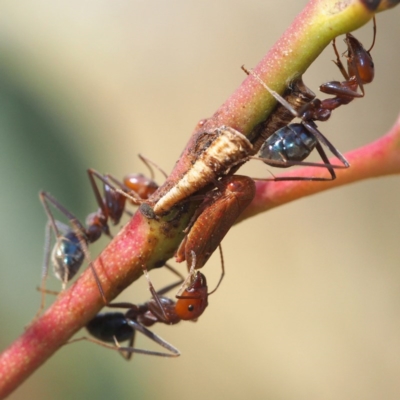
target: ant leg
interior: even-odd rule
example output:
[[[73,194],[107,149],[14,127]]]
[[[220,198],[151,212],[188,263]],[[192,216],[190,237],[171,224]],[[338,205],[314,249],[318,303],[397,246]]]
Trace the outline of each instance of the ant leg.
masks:
[[[133,352],[126,352],[122,350],[121,349],[122,346],[119,343],[116,337],[114,335],[114,341],[116,348],[121,356],[127,361],[130,361],[133,355]],[[133,349],[135,338],[136,330],[134,329],[132,329],[132,335],[130,339],[129,338],[129,343],[127,348],[131,348]]]
[[[46,226],[45,239],[46,241],[50,239],[50,231],[48,231],[48,226],[51,226],[56,237],[61,235],[60,234],[56,225],[54,217],[50,209],[48,202],[49,201],[53,204],[52,200],[53,200],[57,203],[55,199],[50,196],[50,199],[49,197],[49,193],[41,191],[39,194],[39,198],[42,203],[48,219]]]
[[[44,289],[44,291],[47,295],[48,294],[56,296],[60,294],[60,292],[59,291],[55,291],[47,289]],[[36,288],[37,291],[42,291],[40,287],[38,285]]]
[[[222,272],[219,280],[215,289],[208,293],[208,295],[214,294],[213,293],[217,290],[221,283],[225,275],[224,259],[223,256],[222,247],[220,244],[218,247],[219,249],[221,262],[221,266]]]
[[[164,267],[177,276],[182,280],[184,279],[183,275],[181,273],[171,266],[165,262]]]
[[[330,181],[336,179],[336,175],[333,168],[347,168],[343,166],[337,166],[330,164],[329,160],[326,155],[321,145],[317,142],[316,147],[319,154],[323,160],[325,164],[315,164],[310,166],[316,167],[315,166],[327,168],[326,169],[329,171],[330,177],[311,177],[289,176],[285,177],[263,178],[251,178],[255,180],[268,181]],[[312,163],[305,163],[301,165],[308,164],[314,164]]]
[[[299,116],[297,111],[293,108],[291,104],[288,102],[281,96],[275,91],[268,87],[262,79],[255,73],[251,70],[247,70],[244,66],[241,66],[241,69],[248,75],[250,75],[258,81],[270,94],[272,96],[290,112],[294,117],[298,117]]]
[[[150,172],[150,177],[153,181],[154,177],[154,172],[150,165],[152,165],[166,178],[168,177],[165,171],[161,168],[154,162],[148,158],[144,156],[139,153],[138,156],[142,162],[146,165]]]
[[[140,332],[151,340],[163,347],[171,353],[165,353],[157,352],[146,350],[132,348],[120,347],[120,351],[124,351],[128,353],[136,353],[166,357],[176,357],[180,356],[180,351],[169,343],[139,323],[131,319],[127,319],[128,324],[132,326],[136,330],[140,331]]]
[[[331,164],[324,151],[321,145],[318,142],[315,147],[320,155],[324,162],[325,163],[315,163],[300,161],[293,161],[287,160],[280,162],[276,160],[270,160],[265,158],[252,156],[251,159],[253,159],[265,162],[274,167],[306,166],[321,168],[324,168],[328,170],[331,176],[330,178],[312,177],[306,177],[292,176],[284,177],[264,178],[252,177],[253,180],[260,181],[328,181],[336,179],[336,175],[333,171],[333,169],[343,169],[347,168],[347,166]]]
[[[186,289],[190,284],[194,275],[196,267],[196,253],[192,250],[191,249],[192,263],[192,264],[190,268],[189,273],[185,279],[182,283],[181,287],[179,288],[175,297],[179,299],[181,295]]]
[[[149,290],[152,294],[153,298],[155,298],[157,302],[158,307],[161,307],[162,310],[164,310],[159,301],[158,296],[161,296],[178,286],[183,282],[184,278],[182,274],[181,274],[175,269],[167,264],[165,264],[165,267],[180,278],[180,280],[165,287],[161,289],[156,292],[155,291],[154,287],[151,282],[150,282],[152,289]],[[110,308],[119,308],[130,309],[135,307],[137,306],[132,303],[126,302],[120,302],[116,303],[107,303],[106,306]],[[165,316],[165,313],[162,314]]]
[[[332,154],[338,158],[342,163],[345,168],[348,168],[350,165],[346,158],[336,149],[333,145],[318,129],[316,124],[312,121],[303,121],[303,125],[307,128],[308,131],[314,135],[316,139],[327,147],[328,147]]]
[[[376,18],[374,14],[373,21],[373,39],[372,43],[370,47],[367,51],[367,53],[371,53],[370,52],[374,46],[375,44],[377,28],[376,23]]]
[[[115,190],[110,181],[111,180],[119,186],[126,190],[124,185],[110,175],[103,175],[93,169],[89,169],[87,170],[91,185],[101,212],[94,213],[96,217],[101,219],[102,230],[110,237],[112,237],[107,221],[110,219],[114,225],[118,224],[125,208],[126,196],[123,196]],[[100,180],[103,184],[104,198],[101,196],[100,191],[94,177]]]
[[[108,174],[101,178],[111,189],[120,194],[131,201],[135,205],[139,206],[153,193],[158,189],[158,185],[151,179],[145,177],[141,174],[137,174],[127,175],[124,179],[124,184],[120,181],[111,174]],[[148,159],[140,155],[139,156],[149,169],[151,172],[152,177],[154,174],[149,163],[153,165],[158,168],[161,173],[166,176],[165,172],[161,169],[154,163]],[[146,190],[141,190],[139,187],[137,191],[128,183],[135,185],[144,185],[145,189],[146,188],[152,189],[150,193],[146,192],[145,194]],[[144,182],[140,183],[135,180],[139,180],[144,178]],[[129,182],[132,180],[137,182]],[[115,186],[110,183],[112,182]]]
[[[82,250],[84,254],[85,258],[89,263],[89,267],[91,270],[97,286],[103,301],[106,306],[108,302],[108,301],[106,297],[99,277],[92,263],[88,247],[86,242],[80,233],[77,226],[76,227],[74,221],[72,224],[74,231],[79,241]]]
[[[302,161],[298,161],[286,160],[278,161],[278,160],[261,157],[254,156],[250,156],[249,159],[261,161],[271,166],[280,168],[284,168],[294,166],[307,166],[323,168],[329,168],[329,167],[337,169],[344,169],[349,167],[349,165],[341,165],[331,164],[330,162],[326,163],[318,163]]]
[[[349,80],[349,76],[340,58],[336,45],[336,39],[333,39],[332,44],[336,58],[336,62],[334,59],[333,61],[337,67],[338,67],[344,78],[347,82]]]
[[[103,179],[102,175],[95,170],[91,168],[90,167],[87,171],[90,182],[98,205],[106,219],[108,218],[108,211],[106,206],[105,205],[99,189],[97,184],[94,178],[95,176],[99,179],[104,183],[105,183]]]
[[[150,277],[147,268],[144,266],[142,266],[142,269],[145,277],[148,283],[150,292],[152,296],[156,302],[158,307],[166,321],[169,321],[169,318],[165,311],[157,292],[156,291],[150,279]]]
[[[54,218],[48,206],[47,201],[51,201],[52,205],[65,215],[69,220],[75,236],[78,240],[85,259],[89,260],[89,266],[91,269],[100,293],[105,304],[108,303],[101,285],[100,280],[90,260],[90,256],[87,244],[87,241],[84,234],[85,230],[83,226],[75,216],[67,210],[54,198],[50,194],[45,192],[40,192],[40,198],[48,215],[50,224],[53,228],[57,241],[60,239],[64,240],[65,239],[59,232],[59,227],[61,223],[54,220]],[[46,233],[46,242],[45,247],[47,254],[44,265],[43,271],[46,271],[46,278],[47,276],[48,267],[50,256],[48,233]],[[69,278],[69,274],[64,272],[62,283],[64,290]],[[41,290],[45,289],[42,283]]]
[[[132,320],[127,319],[128,324],[132,326],[133,329],[139,331],[151,340],[155,342],[166,349],[172,353],[165,353],[141,349],[139,349],[132,347],[133,343],[129,342],[129,347],[125,347],[120,345],[118,341],[115,338],[115,345],[111,345],[103,342],[99,340],[84,336],[80,338],[74,339],[66,343],[66,345],[76,342],[85,340],[96,344],[111,350],[117,351],[127,360],[131,359],[131,354],[135,353],[165,357],[176,357],[180,356],[179,350],[170,344],[160,337],[138,323]]]
[[[126,193],[123,189],[115,188],[113,188],[114,191],[122,195],[133,202],[132,203],[136,204],[134,205],[138,205],[142,204],[143,200],[138,196],[134,194],[136,193],[132,191],[130,191],[130,194]],[[135,195],[132,195],[133,194]]]
[[[63,236],[59,234],[59,230],[56,223],[53,215],[49,207],[48,202],[49,202],[69,220],[71,224],[73,223],[77,228],[80,232],[85,232],[85,228],[79,221],[74,214],[69,211],[56,200],[50,193],[43,191],[39,193],[39,197],[42,203],[46,213],[48,217],[54,232],[57,237]]]
[[[166,268],[174,274],[179,277],[179,281],[178,281],[167,286],[161,289],[156,292],[158,296],[160,296],[168,292],[178,286],[181,285],[184,280],[184,276],[178,271],[174,268],[166,263],[164,265],[165,269]]]
[[[44,259],[43,261],[42,272],[41,284],[39,289],[41,293],[41,301],[40,306],[38,310],[35,315],[33,320],[35,320],[40,316],[43,311],[45,307],[45,298],[47,293],[46,288],[46,283],[47,279],[50,260],[51,244],[51,231],[52,225],[49,219],[46,224],[45,233]]]
[[[132,201],[135,205],[139,205],[143,203],[143,200],[134,190],[130,189],[115,177],[110,174],[102,175],[96,171],[90,168],[91,173],[92,173],[107,186],[113,191]],[[89,169],[88,172],[89,174]],[[97,189],[97,184],[96,187]]]

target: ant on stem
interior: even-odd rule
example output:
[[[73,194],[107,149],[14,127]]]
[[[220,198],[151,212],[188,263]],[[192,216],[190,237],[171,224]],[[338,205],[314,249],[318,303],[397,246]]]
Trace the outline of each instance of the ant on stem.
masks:
[[[162,295],[180,285],[183,281],[183,277],[175,271],[182,279],[154,293],[153,298],[143,304],[137,305],[129,303],[111,303],[107,307],[128,309],[126,313],[117,312],[99,313],[86,326],[87,331],[95,338],[83,337],[73,340],[68,343],[84,340],[89,341],[110,349],[117,350],[126,360],[130,360],[133,354],[136,353],[166,357],[176,357],[180,355],[179,350],[151,331],[146,328],[158,323],[162,323],[173,326],[183,320],[196,321],[208,305],[208,296],[214,292],[208,292],[206,278],[202,273],[195,271],[196,259],[196,253],[192,253],[193,264],[189,274],[190,280],[186,279],[176,301]],[[134,348],[136,330],[140,332],[153,341],[166,349],[170,353],[159,352]],[[120,343],[129,340],[128,346],[121,346]],[[113,345],[107,343],[115,343]]]
[[[344,40],[347,45],[346,55],[347,61],[347,72],[341,61],[336,45],[335,38],[332,44],[337,59],[333,62],[337,65],[345,80],[344,82],[333,81],[320,85],[320,91],[327,94],[336,95],[336,97],[329,99],[322,100],[322,107],[328,110],[333,110],[342,105],[348,104],[356,98],[364,97],[365,93],[364,88],[364,84],[371,83],[374,77],[374,64],[370,53],[375,44],[376,34],[376,20],[374,16],[373,21],[373,40],[370,47],[367,51],[360,42],[351,34],[347,33]],[[356,90],[360,87],[361,93]]]
[[[277,101],[285,107],[293,116],[301,119],[302,123],[293,123],[279,129],[265,140],[259,152],[259,158],[269,165],[277,167],[289,167],[295,162],[301,162],[316,148],[325,166],[330,174],[330,178],[318,177],[282,177],[274,178],[274,181],[291,180],[321,181],[336,179],[334,168],[349,168],[349,163],[345,158],[318,129],[314,121],[325,121],[329,119],[333,110],[342,105],[349,104],[355,97],[363,97],[365,93],[363,85],[372,81],[374,74],[374,66],[370,52],[374,45],[376,33],[376,24],[374,19],[374,33],[373,42],[369,50],[365,50],[362,44],[352,35],[348,33],[345,40],[348,47],[347,53],[348,71],[346,71],[341,61],[334,40],[333,45],[337,59],[335,63],[342,73],[346,80],[342,82],[332,81],[320,86],[320,90],[325,93],[334,95],[336,97],[322,100],[314,98],[296,110],[283,98],[264,83],[259,76],[243,67],[242,68],[246,74],[250,74],[261,83]],[[320,143],[328,147],[331,152],[342,162],[343,166],[334,166],[330,162]],[[362,93],[356,92],[359,86]],[[282,162],[288,163],[282,166]]]
[[[260,149],[258,157],[252,157],[262,161],[267,164],[275,167],[284,168],[296,165],[308,165],[302,161],[308,157],[315,147],[324,163],[318,166],[326,167],[330,174],[330,178],[320,177],[298,177],[294,176],[286,177],[275,177],[271,179],[259,179],[262,180],[272,180],[276,181],[291,180],[320,181],[332,180],[337,178],[333,168],[349,168],[349,163],[345,158],[319,130],[314,122],[314,116],[319,120],[325,116],[325,110],[320,107],[320,99],[315,99],[308,103],[298,110],[296,110],[282,97],[276,92],[269,88],[261,79],[258,75],[242,66],[242,70],[247,74],[252,76],[280,103],[295,117],[301,118],[302,123],[292,123],[279,129],[266,139]],[[327,146],[332,153],[343,163],[343,166],[335,165],[331,164],[321,144],[322,143]]]
[[[193,145],[185,154],[188,160],[188,167],[176,177],[165,182],[156,195],[149,199],[154,216],[165,214],[175,205],[223,176],[232,174],[232,171],[250,159],[258,159],[268,164],[282,168],[295,165],[300,165],[327,168],[330,178],[312,177],[282,177],[271,180],[308,180],[323,181],[336,179],[334,168],[349,168],[349,163],[345,158],[328,140],[318,129],[315,121],[326,121],[331,115],[331,99],[323,100],[315,99],[313,93],[299,93],[299,99],[292,99],[295,103],[304,104],[297,111],[277,93],[270,89],[254,72],[250,72],[244,69],[246,73],[253,75],[291,114],[292,118],[287,115],[282,119],[280,115],[274,122],[278,123],[298,117],[302,119],[302,124],[292,124],[281,131],[277,135],[266,133],[266,142],[259,153],[259,157],[252,157],[258,147],[259,142],[256,137],[254,146],[247,137],[240,132],[228,126],[221,126],[209,131],[199,132],[195,138]],[[363,63],[365,53],[372,60],[369,53],[372,47],[367,52],[362,46],[352,35],[348,34],[347,38],[350,81],[353,73],[360,88],[367,81],[365,71],[373,71],[373,64]],[[344,95],[339,83],[339,88],[328,88],[339,100],[333,100],[345,105],[350,92],[346,89]],[[324,163],[309,163],[303,161],[316,147]],[[334,165],[330,163],[321,145],[327,146],[332,153],[341,161],[342,165]],[[262,133],[258,132],[259,137],[263,137]],[[339,68],[341,63],[337,61]]]
[[[41,191],[39,196],[48,218],[45,237],[45,253],[40,290],[42,294],[41,305],[36,315],[40,314],[45,306],[45,296],[48,292],[45,287],[50,262],[53,266],[54,274],[62,283],[62,291],[68,282],[75,276],[85,259],[89,259],[87,246],[96,241],[104,234],[112,238],[109,226],[109,219],[114,226],[119,223],[125,210],[126,200],[125,192],[129,192],[131,201],[137,199],[136,205],[148,198],[158,187],[153,178],[153,172],[147,161],[143,156],[139,156],[151,171],[151,179],[141,174],[131,174],[126,176],[122,183],[110,175],[102,175],[94,169],[87,169],[90,182],[99,207],[97,211],[88,215],[86,219],[86,228],[77,218],[49,193]],[[68,219],[70,226],[55,219],[50,207],[51,205]],[[107,303],[95,271],[90,263],[94,275],[105,304]],[[95,178],[102,180],[104,196],[101,195],[100,190],[96,182]],[[55,239],[54,248],[50,250],[51,238],[51,232],[53,232]],[[112,183],[123,189],[116,191]]]

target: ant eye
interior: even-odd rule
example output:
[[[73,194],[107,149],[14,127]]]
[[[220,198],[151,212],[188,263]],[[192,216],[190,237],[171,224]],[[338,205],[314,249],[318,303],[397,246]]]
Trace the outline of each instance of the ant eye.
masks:
[[[175,307],[176,314],[183,320],[192,320],[199,317],[207,306],[207,301],[202,299],[191,299],[183,298],[177,300]]]

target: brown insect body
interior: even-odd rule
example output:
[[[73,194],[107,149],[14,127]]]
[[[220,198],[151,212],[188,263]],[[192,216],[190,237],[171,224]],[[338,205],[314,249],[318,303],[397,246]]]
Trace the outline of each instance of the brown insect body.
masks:
[[[192,251],[196,256],[196,269],[201,268],[216,249],[226,234],[235,222],[239,216],[250,203],[255,195],[255,182],[250,178],[245,176],[233,175],[222,179],[219,183],[218,188],[213,191],[208,193],[198,212],[194,217],[192,226],[179,247],[176,254],[176,261],[181,262],[186,260],[189,267],[192,265]]]
[[[364,97],[365,93],[364,88],[364,84],[371,83],[374,77],[374,64],[370,52],[374,46],[376,34],[376,22],[374,17],[374,33],[373,42],[369,50],[366,50],[359,40],[349,33],[346,34],[345,42],[347,46],[347,72],[341,61],[337,50],[335,41],[333,41],[333,47],[337,58],[334,62],[338,67],[345,79],[343,82],[333,81],[320,85],[320,90],[324,93],[337,96],[330,99],[326,99],[322,101],[322,107],[328,110],[333,110],[342,105],[346,105],[356,98]],[[358,92],[358,88],[360,88],[361,93]]]

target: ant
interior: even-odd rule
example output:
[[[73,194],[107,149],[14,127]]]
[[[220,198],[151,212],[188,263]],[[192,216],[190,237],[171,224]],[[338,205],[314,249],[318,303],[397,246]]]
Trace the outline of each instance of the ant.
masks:
[[[194,269],[196,262],[196,255],[193,251],[192,257],[194,262],[190,272],[190,281],[175,301],[162,295],[182,283],[183,278],[176,270],[175,273],[181,276],[181,280],[154,293],[152,299],[140,305],[136,305],[129,303],[111,303],[108,307],[128,309],[126,313],[117,312],[101,313],[96,315],[86,326],[87,331],[95,338],[83,337],[70,341],[70,343],[82,340],[87,340],[113,350],[117,350],[126,360],[130,360],[134,352],[135,353],[167,357],[176,357],[180,355],[180,351],[147,328],[158,322],[173,326],[183,320],[196,321],[208,305],[208,296],[215,291],[208,293],[206,277]],[[170,353],[159,352],[134,348],[136,330],[140,332],[170,352]],[[129,339],[129,345],[124,347],[119,344]],[[113,345],[107,343],[115,343]]]
[[[135,173],[126,175],[123,179],[122,183],[120,182],[110,175],[106,175],[122,190],[121,194],[125,197],[128,197],[135,205],[139,205],[145,200],[149,199],[151,195],[160,187],[154,180],[154,172],[151,166],[153,166],[167,179],[167,175],[164,170],[160,168],[157,164],[140,154],[138,156],[145,165],[146,165],[150,172],[150,178],[140,173],[139,174]],[[118,192],[120,189],[111,188]]]
[[[306,104],[297,111],[291,106],[289,102],[267,86],[258,75],[242,66],[242,68],[246,74],[251,75],[280,103],[294,116],[302,119],[302,123],[293,123],[279,129],[266,139],[260,149],[258,157],[254,157],[269,165],[276,167],[284,168],[299,164],[325,167],[330,173],[330,178],[320,177],[275,177],[271,179],[275,181],[292,180],[321,181],[332,180],[337,178],[333,168],[347,168],[350,166],[347,160],[319,130],[314,122],[315,119],[322,120],[326,114],[326,110],[320,107],[321,101],[317,98]],[[322,164],[305,163],[303,160],[308,157],[315,147],[324,163]],[[322,147],[321,143],[327,146],[332,153],[342,162],[343,166],[339,165],[332,165]]]
[[[337,66],[346,80],[342,82],[334,81],[328,82],[320,86],[320,91],[327,94],[336,95],[336,97],[329,99],[322,100],[322,107],[328,110],[333,110],[342,105],[348,104],[356,98],[364,97],[365,93],[364,88],[364,84],[371,83],[374,77],[374,64],[370,53],[375,44],[376,34],[376,20],[374,16],[373,21],[373,40],[370,47],[367,51],[360,42],[351,34],[347,33],[344,40],[347,45],[347,72],[341,61],[336,45],[335,38],[332,44],[337,58],[334,62]],[[356,90],[360,87],[361,93]]]
[[[341,62],[334,40],[333,45],[337,59],[335,63],[347,81],[342,82],[332,81],[320,86],[320,90],[325,93],[336,95],[336,97],[324,100],[314,99],[302,105],[297,111],[283,98],[276,92],[272,90],[253,72],[241,67],[244,71],[257,79],[268,91],[280,103],[294,116],[302,119],[302,123],[293,123],[279,129],[266,139],[260,149],[259,156],[268,165],[279,167],[288,167],[296,163],[302,162],[315,147],[324,163],[320,165],[326,167],[330,174],[330,178],[318,177],[282,177],[274,178],[275,181],[290,180],[325,181],[337,178],[333,168],[349,168],[349,163],[345,158],[318,129],[314,121],[326,121],[331,115],[332,111],[341,105],[348,104],[355,98],[364,96],[363,84],[370,83],[374,75],[374,66],[370,52],[374,45],[376,34],[376,23],[374,17],[374,33],[373,42],[369,50],[365,50],[361,43],[352,35],[348,33],[345,40],[348,46],[348,72]],[[343,166],[335,166],[330,163],[321,143],[327,146],[332,153],[342,162]],[[356,92],[359,86],[362,93]]]
[[[87,170],[90,182],[94,192],[99,208],[96,212],[89,214],[86,219],[86,227],[68,210],[49,193],[42,191],[38,194],[48,218],[45,237],[45,254],[40,291],[42,292],[42,300],[37,316],[43,310],[45,303],[45,283],[47,278],[50,261],[53,265],[54,274],[62,283],[63,291],[68,283],[76,274],[86,258],[88,258],[87,245],[97,241],[103,233],[112,239],[108,221],[115,225],[119,223],[125,210],[126,198],[123,192],[130,192],[130,200],[138,199],[137,204],[146,199],[157,189],[158,185],[154,182],[152,170],[144,157],[139,156],[150,169],[152,178],[148,178],[141,174],[131,174],[126,176],[122,183],[110,175],[102,175],[92,168]],[[59,211],[69,220],[70,226],[64,224],[54,218],[50,205]],[[102,197],[95,179],[96,177],[103,182],[104,197]],[[51,231],[53,231],[56,241],[52,251],[50,249]],[[105,303],[107,303],[95,272],[91,264],[90,264]],[[122,188],[119,192],[114,189],[111,182]]]
[[[210,131],[201,132],[196,138],[192,147],[186,155],[189,159],[188,168],[175,179],[167,181],[152,200],[153,213],[155,216],[165,214],[176,204],[225,175],[232,174],[233,167],[237,167],[250,159],[259,159],[270,165],[284,168],[295,165],[304,165],[327,168],[330,178],[312,177],[280,177],[273,180],[304,180],[325,181],[337,178],[333,168],[349,168],[349,163],[345,158],[318,129],[314,121],[326,121],[330,116],[333,109],[346,102],[352,91],[344,90],[345,82],[339,83],[332,89],[327,83],[329,94],[336,94],[336,99],[319,100],[314,98],[314,94],[309,96],[312,92],[299,94],[299,98],[292,99],[295,104],[305,104],[297,111],[277,93],[269,88],[254,72],[250,72],[243,68],[246,73],[252,75],[289,111],[291,115],[283,117],[283,112],[272,125],[298,117],[302,119],[302,124],[292,124],[281,129],[278,134],[267,137],[265,145],[261,149],[258,157],[252,157],[253,152],[259,145],[257,138],[254,146],[246,136],[234,129],[227,126],[221,126]],[[372,47],[367,52],[358,40],[348,33],[347,37],[349,70],[348,75],[351,82],[354,75],[358,86],[363,89],[363,82],[368,83],[368,71],[373,72],[373,64],[363,62],[368,58],[372,61],[369,53]],[[307,163],[303,161],[315,147],[318,151],[324,163]],[[321,145],[324,144],[341,161],[342,165],[334,165],[330,163]],[[341,71],[345,71],[335,49],[338,59],[337,64]],[[332,100],[340,105],[332,108]],[[261,137],[270,136],[269,132],[263,135],[257,132]],[[374,39],[376,30],[374,22]],[[311,100],[304,103],[307,98]],[[270,129],[269,123],[266,129]]]

